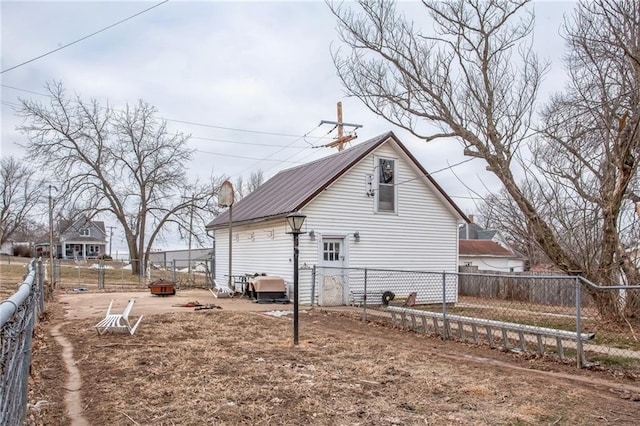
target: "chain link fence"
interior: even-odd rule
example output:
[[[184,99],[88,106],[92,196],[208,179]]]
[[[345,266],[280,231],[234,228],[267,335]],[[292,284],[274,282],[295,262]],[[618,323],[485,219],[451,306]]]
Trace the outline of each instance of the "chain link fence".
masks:
[[[1,348],[0,359],[0,425],[13,425],[20,424],[25,417],[28,399],[28,382],[31,359],[32,336],[36,320],[36,315],[44,313],[44,292],[42,266],[42,262],[33,260],[29,265],[27,274],[15,293],[0,303],[0,344]]]
[[[323,306],[346,304],[361,307],[363,320],[367,320],[368,314],[392,319],[395,325],[442,338],[484,343],[510,351],[543,354],[575,361],[581,367],[598,363],[628,369],[640,370],[640,339],[635,330],[640,324],[640,286],[599,286],[580,277],[545,275],[426,272],[361,268],[335,268],[317,267],[313,287],[313,302]]]
[[[140,264],[137,259],[117,260],[68,260],[54,259],[53,267],[54,280],[56,287],[79,292],[98,289],[120,291],[144,289],[150,283],[156,280],[161,279],[174,282],[177,288],[212,288],[212,260],[193,261],[189,264],[187,260],[174,259],[168,262],[150,263],[138,273],[133,274],[132,265]],[[48,274],[48,261],[45,269]]]

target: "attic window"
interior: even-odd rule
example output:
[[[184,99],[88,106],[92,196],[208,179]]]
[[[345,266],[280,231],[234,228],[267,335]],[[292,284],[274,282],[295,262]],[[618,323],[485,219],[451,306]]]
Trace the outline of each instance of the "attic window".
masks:
[[[90,235],[90,228],[84,228],[80,230],[80,236],[89,237]]]
[[[378,174],[377,209],[378,212],[396,212],[396,192],[395,177],[396,173],[395,166],[395,160],[380,158],[378,161]]]

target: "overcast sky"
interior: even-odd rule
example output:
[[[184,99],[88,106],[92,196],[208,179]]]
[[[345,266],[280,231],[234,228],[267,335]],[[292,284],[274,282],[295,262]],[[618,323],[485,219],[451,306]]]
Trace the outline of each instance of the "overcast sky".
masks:
[[[205,178],[211,175],[248,176],[252,170],[262,169],[267,179],[280,170],[333,153],[336,149],[312,147],[331,141],[317,138],[327,134],[333,126],[319,124],[321,120],[336,120],[336,102],[343,102],[343,122],[362,124],[354,144],[390,130],[394,131],[451,197],[466,213],[475,213],[474,196],[464,185],[483,193],[500,188],[479,158],[452,169],[446,168],[465,159],[458,142],[447,140],[424,143],[373,114],[356,99],[346,97],[331,60],[331,46],[337,47],[336,22],[323,1],[264,2],[170,1],[112,28],[37,60],[5,72],[10,68],[84,37],[161,2],[42,2],[1,0],[1,82],[2,112],[1,155],[23,155],[18,144],[26,142],[24,136],[14,131],[17,121],[11,108],[22,98],[46,99],[38,95],[46,82],[62,81],[70,92],[117,107],[142,99],[158,108],[160,117],[168,119],[170,128],[193,135],[188,145],[198,151],[189,167],[191,175]],[[560,61],[563,45],[559,32],[563,14],[573,9],[573,2],[534,2],[536,16],[535,49],[554,63],[544,85],[545,92],[559,89],[564,75]],[[417,18],[423,9],[418,2],[402,2],[398,8]],[[116,235],[113,244],[125,247]]]

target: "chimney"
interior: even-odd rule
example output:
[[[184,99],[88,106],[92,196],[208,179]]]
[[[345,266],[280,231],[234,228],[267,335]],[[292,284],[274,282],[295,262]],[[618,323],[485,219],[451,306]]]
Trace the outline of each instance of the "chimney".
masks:
[[[470,214],[468,216],[470,223],[474,223],[474,215]]]

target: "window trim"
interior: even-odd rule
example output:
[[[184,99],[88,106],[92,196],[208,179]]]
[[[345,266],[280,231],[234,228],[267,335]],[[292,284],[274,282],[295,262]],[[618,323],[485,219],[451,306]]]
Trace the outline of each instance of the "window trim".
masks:
[[[398,171],[398,159],[389,157],[379,156],[374,156],[374,183],[375,187],[374,208],[374,213],[387,214],[397,214],[398,210],[397,169]],[[393,187],[393,210],[380,209],[380,202],[379,198],[380,190],[380,162],[384,160],[393,162],[393,179],[392,184],[381,184],[384,185]]]

